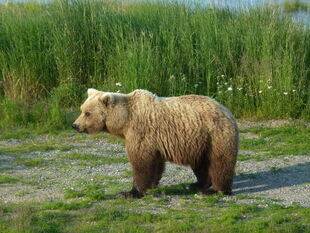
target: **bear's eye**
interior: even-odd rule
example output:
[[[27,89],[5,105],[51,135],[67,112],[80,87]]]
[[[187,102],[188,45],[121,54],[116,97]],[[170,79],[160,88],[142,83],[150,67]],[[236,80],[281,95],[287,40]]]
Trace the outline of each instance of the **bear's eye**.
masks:
[[[85,116],[88,117],[90,116],[90,112],[85,112]]]

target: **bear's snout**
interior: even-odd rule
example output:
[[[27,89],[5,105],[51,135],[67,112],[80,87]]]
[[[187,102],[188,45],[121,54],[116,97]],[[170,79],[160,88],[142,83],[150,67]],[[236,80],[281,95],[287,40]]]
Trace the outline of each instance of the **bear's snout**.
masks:
[[[78,130],[78,125],[74,123],[73,122],[72,127],[73,129]]]
[[[72,125],[73,130],[74,129],[80,133],[88,133],[87,129],[86,128],[82,129],[84,128],[79,126],[81,125],[74,123]]]

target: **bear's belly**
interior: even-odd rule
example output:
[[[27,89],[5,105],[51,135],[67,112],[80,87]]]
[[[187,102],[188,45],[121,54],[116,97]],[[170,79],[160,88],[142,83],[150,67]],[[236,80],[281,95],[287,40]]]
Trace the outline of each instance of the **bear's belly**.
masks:
[[[162,153],[162,157],[163,156],[165,161],[171,162],[176,164],[178,165],[189,166],[193,166],[199,161],[200,161],[202,153],[199,149],[196,151],[188,151],[184,150],[185,153],[178,153],[170,152],[172,153],[166,152],[168,151]]]

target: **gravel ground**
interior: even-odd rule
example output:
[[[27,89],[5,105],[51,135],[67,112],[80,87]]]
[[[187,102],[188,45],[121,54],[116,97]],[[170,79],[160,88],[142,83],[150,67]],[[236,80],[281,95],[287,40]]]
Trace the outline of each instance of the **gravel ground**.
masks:
[[[18,182],[8,183],[0,183],[0,202],[9,203],[13,203],[29,201],[55,201],[63,199],[64,190],[77,188],[84,184],[91,183],[97,178],[101,176],[111,176],[106,182],[113,180],[114,182],[122,184],[122,190],[129,189],[131,184],[130,167],[130,163],[113,163],[108,164],[92,163],[79,160],[67,160],[59,158],[59,154],[72,153],[72,152],[87,153],[109,157],[125,157],[125,152],[123,146],[115,144],[108,143],[105,138],[90,139],[87,135],[83,136],[79,135],[75,136],[70,135],[66,138],[39,137],[31,140],[16,140],[12,139],[0,141],[0,146],[17,146],[27,142],[33,141],[34,143],[38,141],[42,142],[50,140],[58,140],[61,145],[67,145],[72,148],[65,151],[55,150],[44,152],[37,151],[18,155],[23,158],[40,159],[47,163],[43,166],[33,167],[22,165],[16,165],[14,155],[0,152],[0,177],[4,176],[17,178]],[[287,206],[297,203],[305,207],[310,207],[310,157],[305,155],[291,156],[288,155],[261,161],[248,160],[237,162],[236,175],[234,179],[233,190],[234,195],[226,197],[222,201],[234,200],[241,202],[249,203],[266,201],[273,202]],[[166,170],[160,183],[160,186],[167,186],[182,183],[187,183],[195,181],[195,177],[189,168],[167,163]],[[240,125],[241,128],[252,127],[257,125],[247,122]],[[264,123],[259,122],[259,126],[270,126],[270,122]],[[179,197],[175,195],[171,197],[171,202],[175,202]],[[247,134],[242,135],[249,138],[255,138],[255,135]],[[277,123],[273,123],[275,128],[283,123],[283,122]],[[104,183],[106,179],[102,178],[99,182]],[[245,153],[251,153],[250,150]]]

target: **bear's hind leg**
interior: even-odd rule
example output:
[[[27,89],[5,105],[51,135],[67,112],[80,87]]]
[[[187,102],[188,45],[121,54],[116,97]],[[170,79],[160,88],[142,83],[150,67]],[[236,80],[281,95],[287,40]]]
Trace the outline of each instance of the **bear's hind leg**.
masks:
[[[234,173],[234,169],[235,163],[234,161],[230,161],[223,164],[224,161],[218,161],[210,164],[210,168],[209,173],[211,180],[212,184],[212,188],[203,190],[203,193],[209,195],[216,193],[220,191],[227,195],[231,195],[232,193],[232,185]]]
[[[208,175],[208,171],[206,170],[201,170],[193,169],[193,171],[195,175],[197,178],[197,182],[193,183],[192,183],[189,185],[190,189],[197,190],[195,191],[200,191],[204,189],[209,188],[211,185],[211,180],[209,176]]]
[[[197,179],[197,182],[190,184],[190,186],[189,187],[194,190],[201,191],[210,187],[211,185],[211,180],[209,176],[209,170],[208,172],[209,167],[209,163],[206,161],[202,161],[199,165],[198,167],[192,167],[192,169]],[[205,160],[207,160],[206,158]]]
[[[153,184],[152,182],[151,188],[155,188],[157,187],[159,183],[161,178],[162,178],[162,175],[165,169],[165,161],[163,159],[159,158],[158,159],[158,160],[154,162],[153,175],[154,175],[153,180]]]

